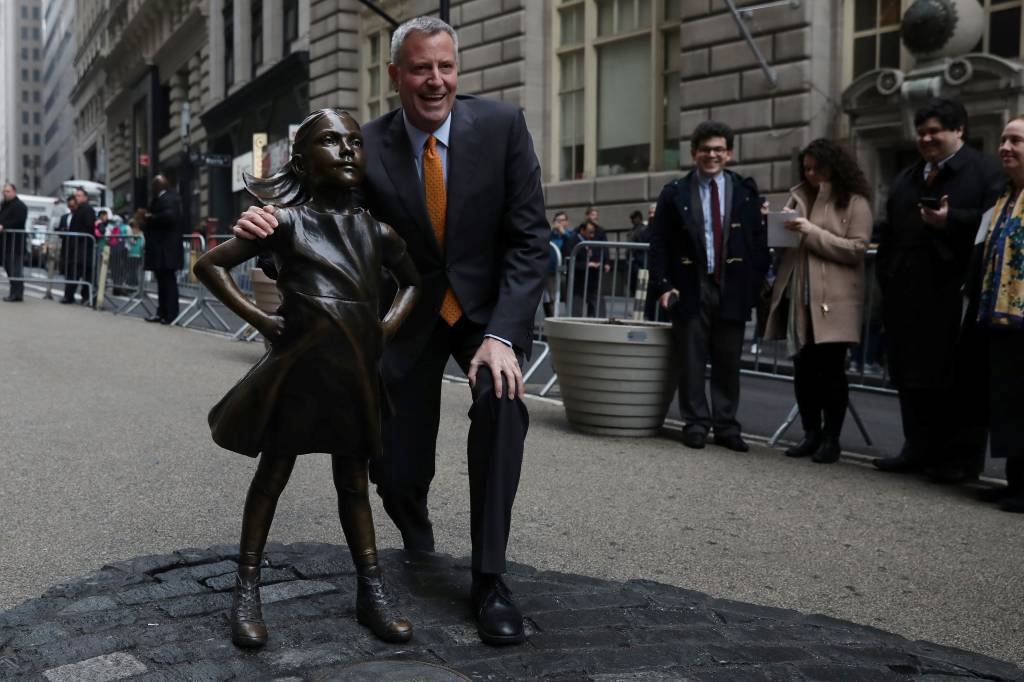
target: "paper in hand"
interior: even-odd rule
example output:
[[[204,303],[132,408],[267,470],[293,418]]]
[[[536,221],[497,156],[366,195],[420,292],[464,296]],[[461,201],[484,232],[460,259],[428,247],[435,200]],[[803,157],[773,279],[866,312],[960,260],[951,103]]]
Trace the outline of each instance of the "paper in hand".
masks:
[[[801,234],[797,231],[789,230],[784,223],[799,216],[799,214],[794,212],[770,212],[767,216],[767,240],[769,248],[788,248],[798,246]]]

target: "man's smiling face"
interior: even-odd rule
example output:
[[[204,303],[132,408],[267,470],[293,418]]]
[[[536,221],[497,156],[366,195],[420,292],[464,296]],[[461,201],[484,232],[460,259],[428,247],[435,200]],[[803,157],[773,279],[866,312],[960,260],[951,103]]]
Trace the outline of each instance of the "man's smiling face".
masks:
[[[454,104],[457,85],[457,65],[454,44],[450,36],[444,31],[431,35],[414,30],[406,38],[399,54],[397,64],[389,64],[388,71],[401,100],[404,113],[412,125],[423,132],[432,133],[444,123]]]

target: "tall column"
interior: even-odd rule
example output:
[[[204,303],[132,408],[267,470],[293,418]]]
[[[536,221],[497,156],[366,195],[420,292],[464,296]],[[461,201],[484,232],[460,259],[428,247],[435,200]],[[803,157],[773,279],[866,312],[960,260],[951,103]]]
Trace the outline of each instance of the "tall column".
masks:
[[[252,79],[251,46],[251,0],[235,0],[233,7],[234,23],[234,50],[235,72],[235,87]]]
[[[210,101],[207,106],[224,98],[226,94],[225,89],[224,69],[225,57],[223,7],[223,0],[210,0],[210,9],[208,17],[208,41],[210,53],[209,84],[209,91]]]
[[[278,0],[264,1],[262,6],[263,20],[263,30],[262,34],[263,40],[264,62],[265,68],[269,65],[277,63],[283,55],[283,4]]]

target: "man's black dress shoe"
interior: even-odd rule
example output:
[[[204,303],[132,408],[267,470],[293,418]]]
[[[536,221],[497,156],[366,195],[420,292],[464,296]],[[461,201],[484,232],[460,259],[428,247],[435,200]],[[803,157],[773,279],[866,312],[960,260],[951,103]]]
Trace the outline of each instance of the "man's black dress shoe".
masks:
[[[76,303],[74,299],[63,299],[59,302],[62,304],[72,304]]]
[[[955,466],[946,466],[942,467],[929,468],[925,472],[929,480],[934,483],[943,484],[958,484],[972,481],[978,478],[977,474]]]
[[[821,445],[822,435],[820,431],[808,431],[801,442],[785,451],[786,457],[799,458],[813,455]]]
[[[1018,493],[1006,497],[999,503],[999,508],[1004,511],[1014,513],[1024,513],[1024,493]]]
[[[682,440],[683,444],[692,449],[702,449],[705,447],[707,436],[705,432],[696,429],[692,430],[684,430],[682,434]]]
[[[897,473],[908,473],[919,472],[924,468],[922,464],[916,460],[901,454],[899,455],[876,459],[873,463],[876,468],[884,472]]]
[[[24,298],[20,297],[13,297],[8,295],[8,296],[3,297],[3,301],[8,302],[22,302]]]
[[[997,503],[1002,501],[1007,498],[1012,496],[1013,492],[1010,488],[1005,486],[994,488],[985,488],[977,491],[976,496],[979,501],[990,503]]]
[[[164,321],[159,315],[148,316],[148,317],[144,318],[146,322],[155,323],[159,322],[163,323]]]
[[[474,574],[471,592],[471,599],[481,641],[491,645],[501,645],[518,644],[524,641],[523,619],[521,613],[512,600],[512,595],[499,574]]]
[[[837,438],[827,436],[823,438],[820,446],[811,458],[814,463],[833,463],[839,460],[841,449]]]
[[[749,451],[749,447],[739,434],[729,434],[727,435],[715,435],[714,439],[714,443],[733,451],[743,453]]]

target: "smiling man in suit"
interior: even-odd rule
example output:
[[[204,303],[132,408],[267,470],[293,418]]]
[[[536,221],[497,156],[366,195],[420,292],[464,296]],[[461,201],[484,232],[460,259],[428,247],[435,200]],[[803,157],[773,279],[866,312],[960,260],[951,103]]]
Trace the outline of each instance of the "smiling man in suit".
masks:
[[[371,462],[371,475],[387,512],[401,532],[407,551],[434,551],[435,543],[426,500],[434,473],[442,375],[449,357],[453,357],[470,379],[473,400],[468,442],[473,583],[471,597],[481,639],[488,644],[511,644],[523,641],[522,617],[502,579],[513,504],[519,481],[528,420],[520,362],[530,353],[535,312],[539,302],[548,258],[548,236],[539,165],[521,110],[513,105],[456,94],[458,39],[450,25],[433,17],[419,17],[403,24],[393,33],[389,74],[403,106],[363,126],[367,164],[363,203],[377,219],[392,225],[404,239],[421,276],[423,293],[418,305],[384,351],[383,373],[395,412],[384,420],[384,458]],[[239,237],[265,236],[276,224],[271,210],[254,207],[245,212],[234,229]]]
[[[713,429],[715,443],[742,453],[749,449],[741,435],[737,414],[740,386],[740,363],[745,325],[749,319],[769,266],[769,252],[760,209],[761,202],[755,182],[726,169],[733,149],[733,131],[723,123],[708,121],[696,126],[691,139],[691,154],[696,166],[689,174],[666,185],[659,196],[650,234],[650,278],[662,308],[668,310],[683,363],[678,398],[684,423],[683,443],[691,448],[704,448],[709,430]],[[710,410],[705,389],[705,367],[710,359]]]

